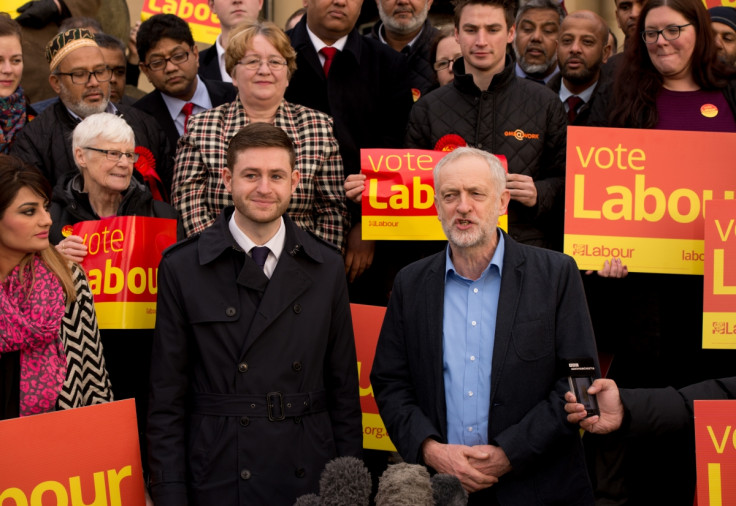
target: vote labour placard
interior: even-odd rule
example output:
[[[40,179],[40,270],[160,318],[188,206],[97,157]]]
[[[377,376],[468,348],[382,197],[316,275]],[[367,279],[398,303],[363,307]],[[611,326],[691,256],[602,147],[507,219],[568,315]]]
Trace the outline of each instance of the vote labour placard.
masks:
[[[697,505],[702,506],[722,506],[736,504],[736,482],[733,478],[736,474],[736,400],[694,400],[697,483]]]
[[[363,424],[363,447],[368,449],[392,451],[396,450],[388,435],[384,424],[379,414],[369,377],[373,362],[377,343],[386,310],[384,307],[355,304],[351,304],[351,310],[358,363],[359,389]]]
[[[705,202],[716,199],[733,200],[736,189],[736,173],[733,169],[733,161],[736,157],[736,134],[726,133],[578,127],[568,127],[564,252],[574,257],[580,269],[601,269],[606,258],[619,257],[631,272],[643,272],[683,274],[703,274],[704,244],[704,214]]]
[[[157,280],[158,267],[163,251],[176,241],[176,221],[172,219],[142,217],[138,216],[125,216],[92,221],[79,222],[69,229],[62,229],[62,235],[72,234],[81,236],[88,249],[88,254],[82,263],[89,280],[90,287],[93,292],[98,324],[101,329],[135,329],[154,328],[156,314]]]
[[[3,11],[6,12],[13,18],[17,17],[18,13],[17,12],[17,8],[28,2],[24,0],[3,0]]]
[[[446,240],[434,204],[434,194],[433,170],[437,162],[449,153],[441,151],[406,149],[361,149],[361,173],[366,175],[365,189],[362,195],[362,238],[368,240]],[[501,215],[499,219],[498,226],[507,231],[508,215]],[[507,172],[507,159],[502,155],[496,155]]]
[[[703,336],[703,348],[736,349],[736,201],[715,200],[706,203],[705,233]]]
[[[173,14],[183,19],[189,24],[193,37],[195,41],[210,44],[214,44],[217,37],[220,33],[220,21],[211,9],[207,0],[143,0],[143,5],[141,13],[141,19],[145,20],[156,14]]]
[[[37,506],[48,505],[83,506],[145,506],[144,489],[134,399],[1,421],[0,422],[0,446],[2,453],[0,460],[0,506]]]

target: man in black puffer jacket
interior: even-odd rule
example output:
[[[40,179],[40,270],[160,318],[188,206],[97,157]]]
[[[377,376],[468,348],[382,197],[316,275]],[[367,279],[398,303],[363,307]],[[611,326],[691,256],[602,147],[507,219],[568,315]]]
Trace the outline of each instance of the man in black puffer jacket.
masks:
[[[500,0],[465,0],[455,6],[455,25],[463,57],[454,64],[454,81],[422,98],[412,109],[406,139],[406,147],[425,149],[450,149],[454,146],[467,145],[507,157],[509,171],[507,186],[511,193],[511,202],[508,210],[510,235],[519,242],[560,250],[562,246],[566,136],[566,118],[563,106],[553,91],[515,76],[513,61],[506,54],[506,46],[514,38],[513,8]]]

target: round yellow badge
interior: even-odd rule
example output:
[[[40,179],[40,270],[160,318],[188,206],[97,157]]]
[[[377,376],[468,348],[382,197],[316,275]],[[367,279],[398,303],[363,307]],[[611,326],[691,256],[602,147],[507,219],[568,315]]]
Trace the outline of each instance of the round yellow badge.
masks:
[[[68,237],[73,234],[72,233],[73,229],[72,225],[67,225],[63,227],[61,232],[64,237]]]
[[[701,106],[700,111],[703,116],[707,118],[713,118],[718,115],[718,109],[715,105],[711,104],[705,104]]]

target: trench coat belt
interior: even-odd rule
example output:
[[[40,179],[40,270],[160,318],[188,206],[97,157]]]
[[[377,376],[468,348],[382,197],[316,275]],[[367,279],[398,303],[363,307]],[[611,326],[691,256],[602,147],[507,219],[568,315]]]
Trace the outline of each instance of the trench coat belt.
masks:
[[[276,391],[260,395],[221,394],[211,393],[195,393],[192,397],[192,413],[201,415],[265,417],[272,421],[279,421],[289,417],[300,417],[325,411],[327,410],[325,390],[292,394],[286,394]]]

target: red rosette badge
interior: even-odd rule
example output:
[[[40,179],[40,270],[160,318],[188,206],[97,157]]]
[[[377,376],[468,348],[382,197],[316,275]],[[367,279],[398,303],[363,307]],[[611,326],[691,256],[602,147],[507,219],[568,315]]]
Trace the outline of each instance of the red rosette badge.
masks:
[[[456,134],[447,134],[440,138],[435,145],[434,150],[446,152],[450,152],[460,147],[466,147],[467,145],[466,141],[460,136]]]
[[[134,167],[143,177],[151,192],[156,200],[166,201],[160,190],[162,183],[160,178],[156,171],[156,163],[155,158],[151,151],[147,148],[142,146],[136,146],[135,153],[139,155],[138,160],[135,162]]]

